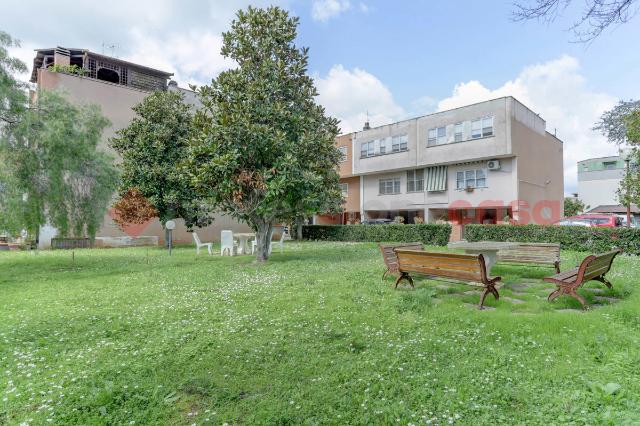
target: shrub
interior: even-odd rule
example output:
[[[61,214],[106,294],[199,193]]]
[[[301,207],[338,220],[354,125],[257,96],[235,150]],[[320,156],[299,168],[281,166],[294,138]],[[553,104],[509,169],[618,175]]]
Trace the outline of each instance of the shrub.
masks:
[[[611,228],[589,227],[544,225],[465,225],[465,236],[468,241],[479,241],[483,240],[498,241],[559,243],[565,249],[595,253],[605,252],[619,247],[626,253],[640,255],[640,229],[628,228]]]
[[[303,227],[303,238],[310,240],[345,241],[390,242],[407,242],[420,241],[428,245],[444,246],[448,243],[451,230],[451,225],[423,224],[404,225],[393,224],[389,225],[311,225]]]

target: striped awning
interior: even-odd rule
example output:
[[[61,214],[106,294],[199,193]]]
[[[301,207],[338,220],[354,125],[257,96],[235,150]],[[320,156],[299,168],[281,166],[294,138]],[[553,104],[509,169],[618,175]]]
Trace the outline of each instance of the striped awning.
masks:
[[[427,191],[433,192],[438,191],[446,191],[447,187],[447,166],[436,166],[432,167],[427,167]]]

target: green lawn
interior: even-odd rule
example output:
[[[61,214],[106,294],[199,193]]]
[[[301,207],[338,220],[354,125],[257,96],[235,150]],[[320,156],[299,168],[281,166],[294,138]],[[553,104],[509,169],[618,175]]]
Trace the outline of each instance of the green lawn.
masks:
[[[486,299],[494,310],[477,311],[478,293],[474,287],[417,279],[417,290],[392,290],[392,278],[381,283],[382,260],[375,244],[337,243],[286,243],[284,255],[276,252],[266,265],[254,265],[251,257],[195,256],[195,248],[178,248],[170,258],[160,249],[76,250],[74,262],[69,251],[0,253],[0,424],[273,424],[638,424],[640,417],[640,260],[619,255],[609,276],[614,286],[613,292],[596,282],[579,291],[599,307],[580,313],[578,302],[566,297],[547,303],[548,287],[540,278],[553,273],[552,268],[497,265],[492,273],[503,276],[502,300]],[[563,252],[563,270],[575,265],[584,254]],[[610,305],[602,296],[621,299]]]

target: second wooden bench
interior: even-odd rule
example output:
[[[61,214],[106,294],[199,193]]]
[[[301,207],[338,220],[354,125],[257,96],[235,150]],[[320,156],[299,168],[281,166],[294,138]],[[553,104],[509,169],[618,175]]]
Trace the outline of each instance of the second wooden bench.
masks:
[[[499,299],[499,294],[495,286],[501,277],[491,278],[487,276],[484,258],[482,254],[475,255],[465,254],[437,253],[396,248],[394,250],[397,256],[399,276],[395,283],[396,289],[401,280],[407,280],[413,288],[413,280],[410,274],[418,274],[433,277],[439,277],[451,279],[468,283],[472,282],[481,284],[485,287],[480,298],[479,309],[482,309],[486,296],[490,293],[494,295],[495,299]]]

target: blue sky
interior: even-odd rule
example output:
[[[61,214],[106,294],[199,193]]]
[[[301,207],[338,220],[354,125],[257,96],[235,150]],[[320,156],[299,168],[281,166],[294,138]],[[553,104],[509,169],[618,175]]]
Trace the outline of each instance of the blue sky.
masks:
[[[360,128],[368,110],[373,126],[504,95],[514,95],[547,120],[547,129],[558,133],[565,143],[565,187],[567,194],[576,190],[576,161],[593,156],[615,154],[616,148],[590,129],[596,119],[619,99],[640,98],[640,55],[634,53],[640,41],[640,16],[627,25],[607,30],[591,44],[573,43],[574,35],[567,29],[579,15],[583,0],[573,0],[574,6],[553,23],[511,22],[512,0],[485,1],[279,0],[232,1],[216,0],[111,0],[108,7],[78,0],[59,0],[53,3],[47,0],[7,0],[0,21],[0,28],[22,40],[24,46],[13,53],[29,63],[32,59],[34,48],[61,46],[85,48],[100,52],[103,44],[115,44],[114,55],[146,65],[174,72],[179,83],[205,83],[233,64],[220,56],[221,32],[226,30],[236,10],[250,5],[263,6],[274,3],[288,9],[300,18],[299,43],[311,49],[310,73],[314,76],[320,95],[318,99],[329,113],[341,119],[344,132]]]

